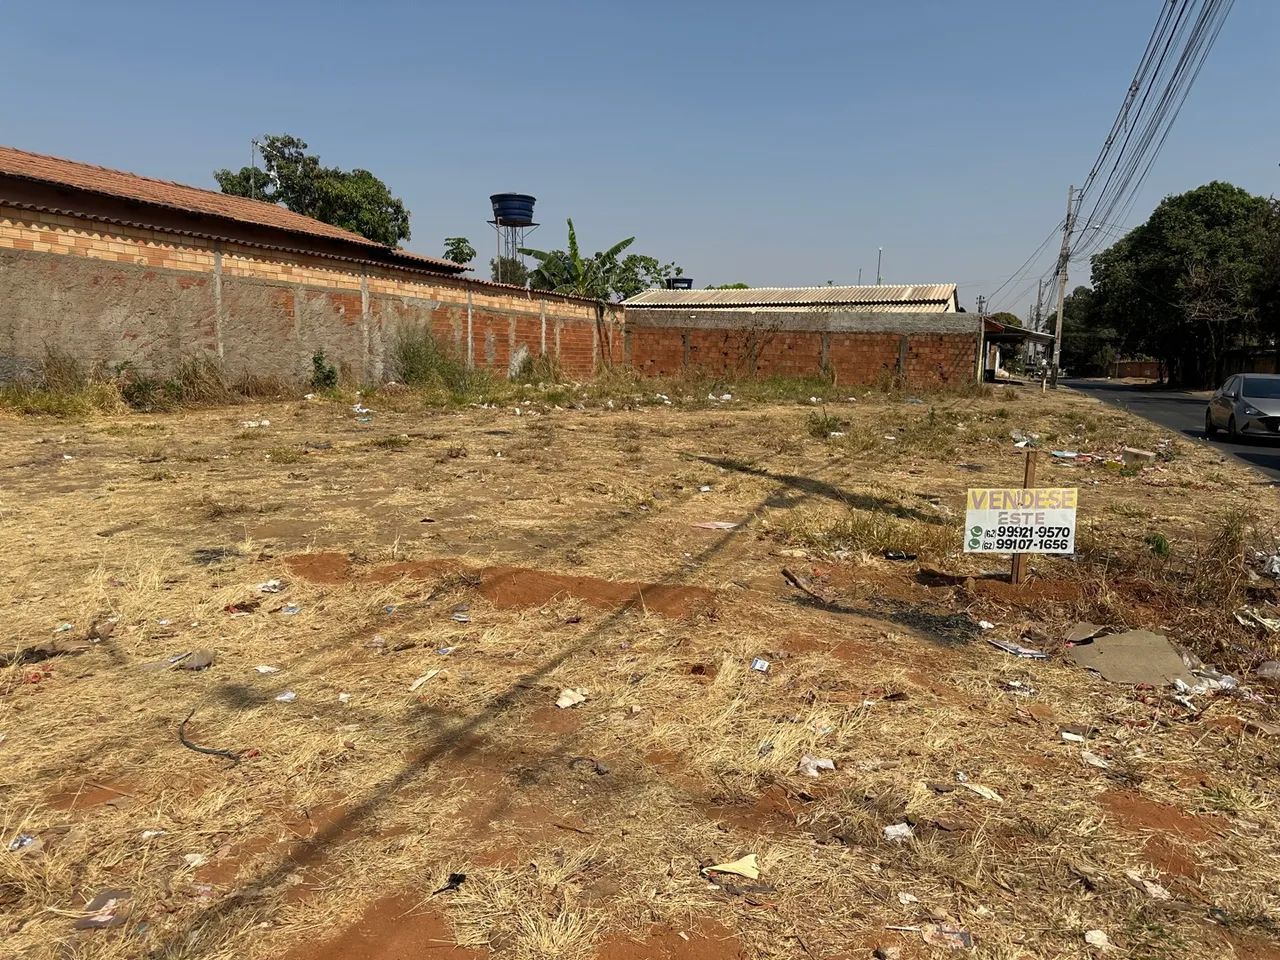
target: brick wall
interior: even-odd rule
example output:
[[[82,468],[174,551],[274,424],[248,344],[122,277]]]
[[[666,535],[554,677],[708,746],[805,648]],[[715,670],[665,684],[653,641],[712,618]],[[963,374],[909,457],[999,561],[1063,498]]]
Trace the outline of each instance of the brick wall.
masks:
[[[976,379],[978,317],[965,314],[863,314],[826,312],[678,311],[633,309],[627,310],[624,356],[641,374],[671,377],[693,368],[724,377],[831,375],[837,383],[867,384],[896,376],[908,384],[941,385],[971,382]]]
[[[241,243],[0,205],[0,377],[9,377],[31,366],[51,348],[67,351],[88,362],[131,363],[143,369],[166,370],[183,358],[202,353],[220,358],[231,373],[256,372],[302,378],[309,374],[312,353],[318,348],[360,380],[389,378],[388,353],[401,329],[425,326],[477,366],[505,375],[514,357],[554,355],[571,377],[589,378],[599,357],[621,359],[620,315],[605,318],[603,348],[593,303],[376,264],[364,264]]]

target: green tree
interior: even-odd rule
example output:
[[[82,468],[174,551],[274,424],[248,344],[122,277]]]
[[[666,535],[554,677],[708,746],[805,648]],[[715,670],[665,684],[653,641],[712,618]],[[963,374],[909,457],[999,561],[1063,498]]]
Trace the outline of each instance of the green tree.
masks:
[[[520,286],[526,286],[530,281],[531,272],[524,262],[519,258],[513,257],[502,257],[489,260],[491,279],[500,282]]]
[[[520,252],[535,259],[538,263],[535,273],[535,286],[556,292],[570,294],[606,303],[614,297],[621,274],[620,253],[634,242],[634,237],[623,240],[604,251],[585,258],[581,255],[573,221],[568,219],[568,251],[542,251],[523,247]]]
[[[1017,315],[1007,312],[999,312],[991,315],[989,319],[1007,326],[1022,327],[1022,321]]]
[[[308,145],[300,139],[289,135],[268,135],[262,143],[263,170],[243,166],[238,172],[223,168],[213,172],[223,192],[280,204],[295,212],[360,234],[378,243],[393,247],[410,236],[409,214],[401,200],[392,196],[386,184],[367,170],[355,169],[348,171],[321,165],[318,157],[307,153]]]
[[[732,283],[717,285],[709,285],[704,289],[713,290],[725,290],[746,289],[750,289],[750,285],[740,282]]]
[[[663,264],[655,258],[640,254],[629,254],[619,262],[613,281],[613,292],[618,298],[625,300],[648,289],[665,286],[668,279],[683,276],[683,269],[673,262]]]
[[[468,264],[477,257],[477,252],[466,237],[451,237],[445,239],[443,255],[445,259],[461,264]]]
[[[603,358],[608,359],[608,354],[603,351],[608,337],[605,322],[607,305],[616,292],[621,270],[619,255],[634,242],[634,237],[628,238],[588,258],[581,256],[573,220],[568,219],[567,251],[543,251],[522,247],[520,253],[533,258],[539,263],[531,279],[535,287],[595,300],[597,325]]]
[[[1098,313],[1094,326],[1115,329],[1117,347],[1128,353],[1145,353],[1163,361],[1171,383],[1193,386],[1209,385],[1222,380],[1229,352],[1259,342],[1260,292],[1266,252],[1268,202],[1228,183],[1214,182],[1160,202],[1148,220],[1093,258],[1093,284]]]

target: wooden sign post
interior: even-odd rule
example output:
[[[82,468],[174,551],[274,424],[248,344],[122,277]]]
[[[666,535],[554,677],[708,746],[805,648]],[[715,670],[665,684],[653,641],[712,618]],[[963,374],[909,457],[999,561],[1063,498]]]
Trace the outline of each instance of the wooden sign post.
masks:
[[[1035,486],[1038,451],[1028,449],[1025,455],[1025,459],[1023,489],[1029,489]],[[1017,585],[1024,583],[1026,574],[1028,554],[1022,553],[1014,553],[1012,557],[1011,576],[1011,583]]]

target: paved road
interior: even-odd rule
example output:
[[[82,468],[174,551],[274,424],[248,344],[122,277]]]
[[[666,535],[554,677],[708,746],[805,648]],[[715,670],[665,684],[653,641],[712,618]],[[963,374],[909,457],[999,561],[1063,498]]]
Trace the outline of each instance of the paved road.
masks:
[[[1227,441],[1223,432],[1213,441],[1203,441],[1205,396],[1163,389],[1154,389],[1146,385],[1120,383],[1112,381],[1079,379],[1063,381],[1071,388],[1117,406],[1188,437],[1206,442],[1226,455],[1231,455],[1275,481],[1280,481],[1280,441],[1266,437],[1243,437],[1237,442]]]

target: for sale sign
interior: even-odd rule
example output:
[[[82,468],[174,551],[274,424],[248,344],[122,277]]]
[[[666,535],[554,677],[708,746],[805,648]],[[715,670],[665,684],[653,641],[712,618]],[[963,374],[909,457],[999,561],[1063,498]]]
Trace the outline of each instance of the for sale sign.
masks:
[[[985,488],[968,490],[964,551],[978,553],[1020,553],[1069,554],[1074,552],[1078,491],[1074,488]]]

